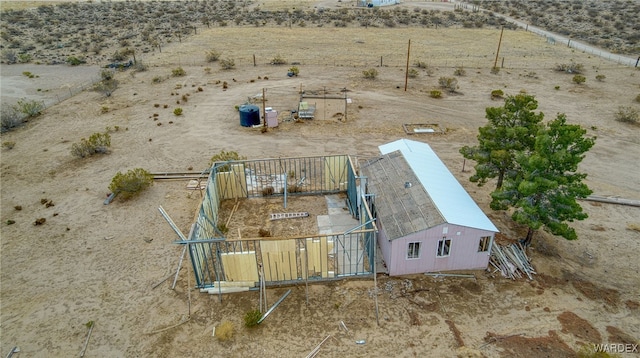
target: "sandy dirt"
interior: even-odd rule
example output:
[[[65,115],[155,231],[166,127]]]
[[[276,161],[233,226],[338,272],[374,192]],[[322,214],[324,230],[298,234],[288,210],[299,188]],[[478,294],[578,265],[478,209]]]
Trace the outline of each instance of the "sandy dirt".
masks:
[[[44,114],[21,128],[2,135],[2,142],[15,141],[14,149],[1,149],[1,323],[0,351],[4,356],[16,345],[24,357],[78,356],[86,342],[88,321],[95,321],[85,357],[183,357],[306,356],[328,335],[317,356],[377,357],[382,356],[500,357],[571,356],[585,343],[609,343],[640,338],[639,286],[640,282],[640,208],[582,201],[589,218],[573,224],[580,239],[572,243],[539,231],[529,252],[539,274],[534,281],[512,281],[484,272],[475,272],[476,279],[378,276],[377,291],[372,280],[351,280],[309,285],[307,297],[305,285],[268,288],[268,304],[274,303],[288,288],[293,292],[257,329],[243,327],[244,313],[259,306],[256,292],[217,297],[197,292],[189,265],[182,268],[175,290],[170,289],[172,279],[152,288],[176,269],[182,248],[171,243],[178,238],[158,212],[162,205],[183,232],[188,232],[201,198],[198,191],[186,190],[187,181],[159,181],[136,199],[103,205],[111,178],[119,171],[142,167],[152,172],[201,171],[220,150],[233,150],[249,158],[349,153],[360,156],[376,155],[378,145],[404,137],[403,123],[437,123],[448,132],[442,135],[413,135],[409,138],[428,142],[504,234],[515,239],[524,233],[503,213],[491,213],[488,206],[491,183],[481,189],[469,182],[471,163],[464,172],[460,146],[473,144],[486,107],[502,105],[490,98],[491,90],[501,88],[509,95],[523,91],[535,95],[548,120],[561,112],[599,138],[581,166],[594,193],[640,200],[637,161],[640,156],[640,127],[616,122],[612,116],[619,106],[631,106],[640,89],[640,72],[553,45],[523,31],[506,32],[502,50],[508,59],[498,75],[490,74],[498,32],[490,30],[368,29],[289,29],[215,28],[143,58],[150,66],[148,72],[116,74],[121,86],[109,98],[88,90],[47,109]],[[336,94],[348,88],[347,120],[284,121],[266,133],[240,126],[235,106],[266,89],[267,105],[284,112],[295,108],[300,88]],[[111,153],[82,160],[70,155],[71,144],[109,127],[112,131]],[[435,73],[430,78],[423,70],[404,92],[404,64],[408,37],[416,43],[414,59],[430,60]],[[460,91],[435,100],[427,95],[441,76],[450,76],[463,61],[468,75],[459,78]],[[215,46],[236,59],[236,70],[224,71],[204,62],[204,51]],[[574,85],[571,76],[553,71],[553,65],[573,60],[585,64],[587,83]],[[264,64],[277,52],[300,64],[300,77],[287,78],[286,67]],[[225,342],[212,336],[213,328],[231,320],[236,332]],[[383,53],[386,61],[376,80],[364,80],[361,71],[375,66]],[[168,77],[177,65],[186,69],[186,77]],[[33,65],[29,71],[46,74],[45,67]],[[256,52],[261,60],[255,68],[250,60]],[[177,106],[185,111],[179,118],[172,114]],[[603,83],[595,80],[596,73],[607,76]],[[43,225],[33,225],[39,217],[47,219]],[[378,297],[379,312],[376,316],[374,295]],[[151,83],[159,76],[167,79],[160,83]],[[339,328],[342,320],[349,331]]]

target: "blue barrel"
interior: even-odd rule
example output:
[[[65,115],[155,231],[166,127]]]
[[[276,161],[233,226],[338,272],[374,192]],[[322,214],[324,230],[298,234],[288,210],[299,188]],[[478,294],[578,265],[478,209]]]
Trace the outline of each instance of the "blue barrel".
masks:
[[[260,110],[258,106],[252,105],[243,105],[239,107],[240,121],[241,126],[248,127],[260,124]]]

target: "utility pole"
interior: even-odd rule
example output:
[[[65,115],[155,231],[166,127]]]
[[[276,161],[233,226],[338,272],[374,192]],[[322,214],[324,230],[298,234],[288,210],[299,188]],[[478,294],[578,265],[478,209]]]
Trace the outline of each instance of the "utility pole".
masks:
[[[408,75],[410,56],[410,51],[411,41],[409,38],[408,43],[407,58],[406,62],[405,77],[405,83],[404,90],[406,93],[407,89],[408,79]]]
[[[500,49],[502,37],[503,36],[504,24],[501,29],[501,32],[498,46],[496,54],[496,57],[494,62],[494,66],[492,67],[496,68],[497,67],[497,63]]]

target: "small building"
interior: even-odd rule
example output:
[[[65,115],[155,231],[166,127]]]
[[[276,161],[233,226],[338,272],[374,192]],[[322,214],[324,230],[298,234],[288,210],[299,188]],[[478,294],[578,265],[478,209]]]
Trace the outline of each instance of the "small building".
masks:
[[[498,230],[447,168],[428,144],[410,140],[402,139],[379,146],[382,156],[368,161],[361,166],[361,175],[367,178],[366,191],[370,196],[379,231],[378,242],[390,276],[409,274],[458,270],[487,269],[492,242]]]

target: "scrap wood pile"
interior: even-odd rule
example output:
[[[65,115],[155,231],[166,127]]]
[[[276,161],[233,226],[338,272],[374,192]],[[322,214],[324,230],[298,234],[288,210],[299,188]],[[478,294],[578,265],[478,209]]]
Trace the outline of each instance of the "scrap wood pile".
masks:
[[[512,279],[521,278],[525,275],[532,281],[532,274],[537,274],[531,264],[524,248],[519,242],[512,243],[509,245],[499,245],[493,242],[491,251],[490,264],[495,268],[495,272],[500,271],[503,277],[511,278]]]

